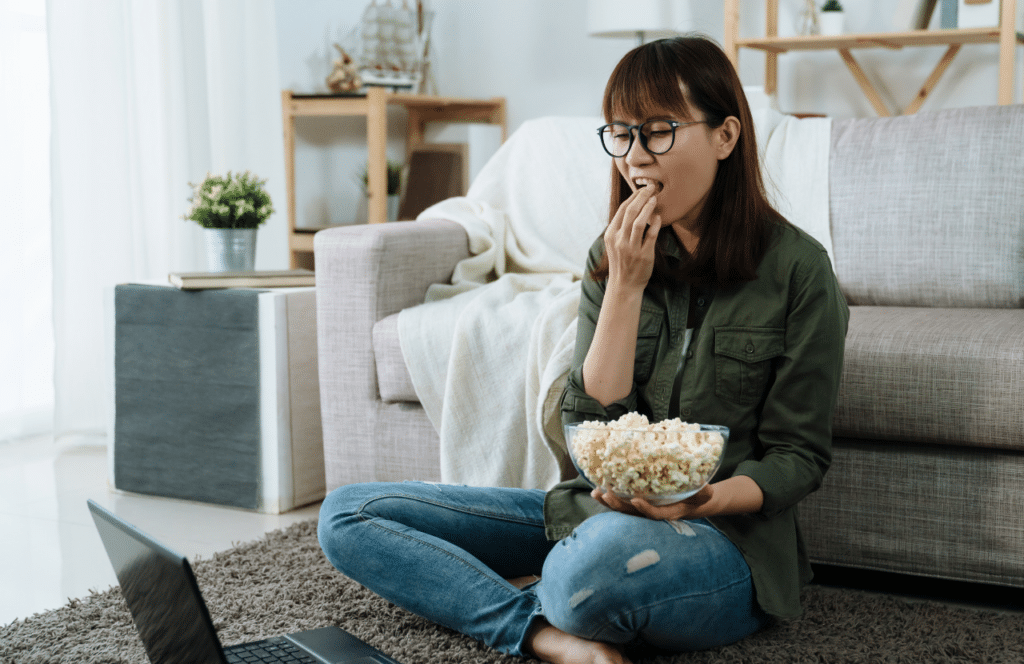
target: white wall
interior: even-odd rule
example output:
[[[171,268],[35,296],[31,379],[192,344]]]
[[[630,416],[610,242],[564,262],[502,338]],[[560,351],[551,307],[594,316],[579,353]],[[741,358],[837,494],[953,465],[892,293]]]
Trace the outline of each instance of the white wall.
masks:
[[[480,98],[503,96],[508,100],[508,131],[513,132],[524,120],[545,115],[598,115],[605,81],[619,58],[635,45],[633,40],[594,38],[586,34],[586,0],[427,0],[427,7],[436,13],[433,29],[433,67],[440,95]],[[297,141],[297,194],[300,225],[356,222],[360,190],[353,178],[365,162],[364,123],[358,120],[304,119],[299,122]],[[330,43],[344,39],[356,26],[369,0],[276,0],[282,88],[306,92],[327,91],[324,81],[335,53]],[[779,58],[779,106],[783,111],[824,113],[837,118],[873,117],[874,111],[836,52],[786,54]],[[945,51],[945,46],[895,50],[880,49],[855,50],[855,55],[892,110],[907,106]],[[997,103],[998,54],[995,45],[964,46],[922,110]],[[894,0],[845,0],[848,31],[877,32],[891,30]],[[720,41],[723,35],[723,4],[712,0],[690,0],[695,27]],[[764,0],[741,0],[741,35],[760,36],[764,30]],[[746,85],[763,84],[764,58],[759,52],[744,49],[740,56],[740,76]],[[780,0],[780,34],[794,34],[803,0]],[[404,113],[396,108],[390,117],[389,133],[397,137],[403,135]],[[398,137],[389,143],[389,157],[401,161],[404,145]],[[1017,101],[1021,98],[1022,50],[1017,48]]]

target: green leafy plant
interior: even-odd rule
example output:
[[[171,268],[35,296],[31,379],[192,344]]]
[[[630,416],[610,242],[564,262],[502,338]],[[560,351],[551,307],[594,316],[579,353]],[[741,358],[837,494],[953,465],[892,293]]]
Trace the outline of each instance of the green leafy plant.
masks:
[[[827,0],[820,11],[825,12],[842,12],[843,8],[839,0]]]
[[[400,193],[402,169],[404,165],[387,160],[387,196],[396,195]],[[364,167],[360,175],[359,180],[362,185],[364,193],[368,190],[368,167]]]
[[[270,197],[264,187],[266,182],[248,171],[237,175],[229,171],[226,176],[207,174],[206,178],[199,184],[188,183],[193,189],[193,194],[188,200],[193,204],[182,219],[195,221],[204,228],[257,228],[264,223],[270,215],[274,213]]]

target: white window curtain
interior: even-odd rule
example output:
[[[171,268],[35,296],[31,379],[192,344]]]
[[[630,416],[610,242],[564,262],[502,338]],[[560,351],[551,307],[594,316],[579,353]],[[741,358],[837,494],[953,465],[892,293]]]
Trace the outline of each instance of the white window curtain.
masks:
[[[114,284],[140,281],[167,282],[167,272],[206,269],[199,226],[181,219],[188,205],[189,182],[198,182],[206,173],[250,170],[268,181],[268,190],[278,211],[259,232],[256,269],[281,269],[287,265],[284,174],[279,82],[273,0],[49,0],[47,13],[51,75],[52,155],[55,436],[102,440],[108,434],[112,359],[107,351],[112,328],[105,296]]]
[[[51,431],[53,406],[53,344],[51,304],[49,145],[49,100],[45,0],[0,1],[0,442],[46,434]]]

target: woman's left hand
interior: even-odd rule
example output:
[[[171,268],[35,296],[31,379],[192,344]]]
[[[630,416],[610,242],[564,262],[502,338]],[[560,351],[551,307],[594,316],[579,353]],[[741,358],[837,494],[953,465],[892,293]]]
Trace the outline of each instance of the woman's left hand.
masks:
[[[616,511],[657,520],[697,519],[721,515],[755,513],[762,509],[764,502],[764,493],[754,480],[747,476],[737,475],[715,483],[709,484],[692,496],[682,501],[665,505],[656,506],[641,498],[636,498],[626,501],[601,488],[595,488],[590,495],[600,503]]]
[[[634,498],[628,501],[620,498],[610,491],[605,491],[599,487],[592,490],[591,496],[600,503],[618,512],[640,516],[655,520],[663,520],[672,521],[686,519],[696,519],[714,515],[706,509],[715,492],[714,484],[708,484],[691,497],[679,502],[657,506],[641,498]]]

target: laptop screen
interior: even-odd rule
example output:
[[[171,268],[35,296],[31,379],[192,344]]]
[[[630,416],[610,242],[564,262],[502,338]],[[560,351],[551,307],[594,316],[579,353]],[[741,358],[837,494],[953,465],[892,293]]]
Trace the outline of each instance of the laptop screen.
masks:
[[[100,535],[119,581],[122,594],[126,601],[149,658],[153,664],[222,664],[224,660],[220,643],[188,562],[184,557],[171,551],[90,501],[90,507]]]

